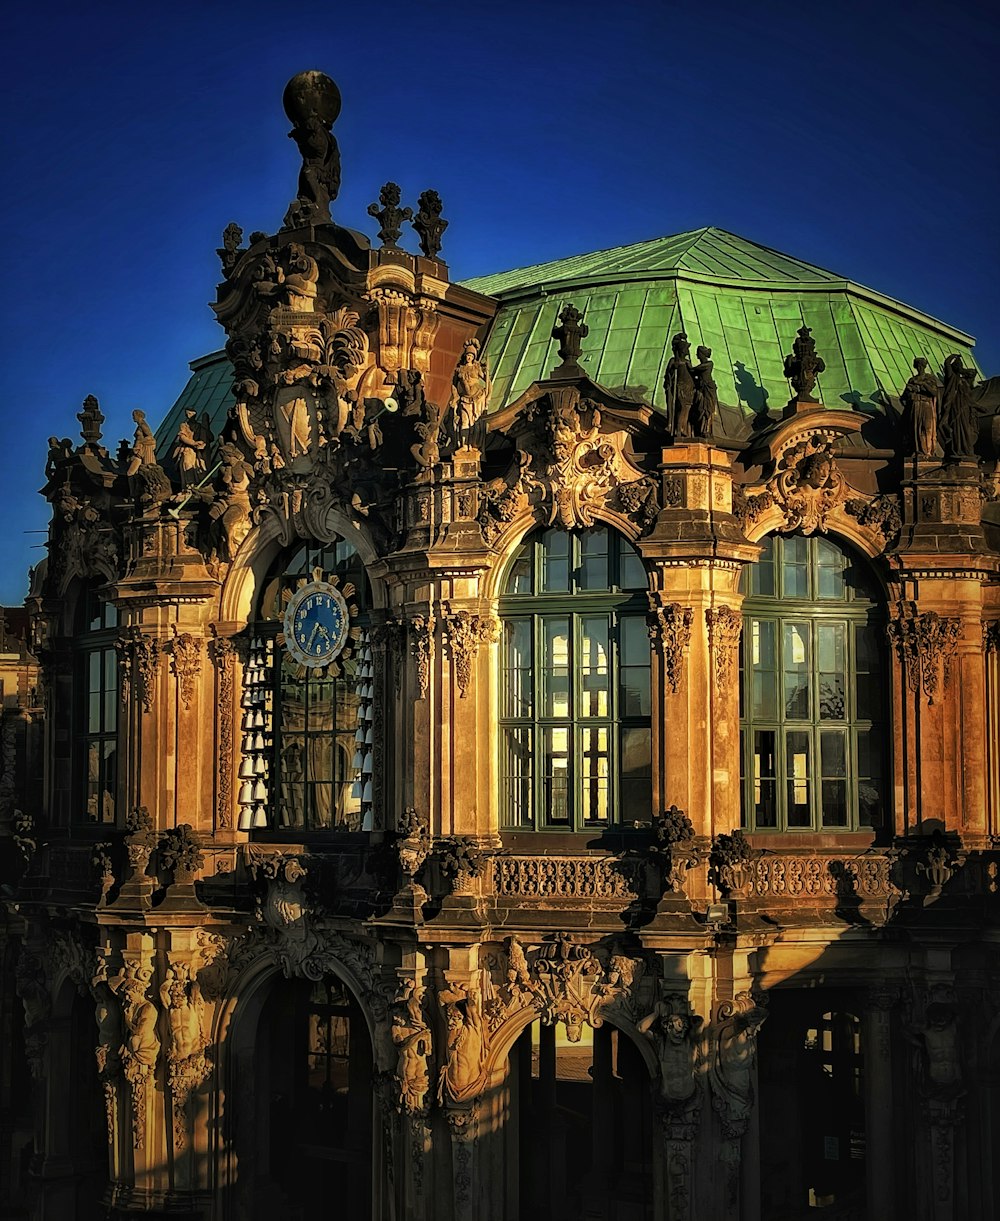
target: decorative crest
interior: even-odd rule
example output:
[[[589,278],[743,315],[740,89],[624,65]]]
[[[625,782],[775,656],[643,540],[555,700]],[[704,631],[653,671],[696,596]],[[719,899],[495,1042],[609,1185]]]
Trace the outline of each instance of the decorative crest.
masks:
[[[815,386],[817,377],[825,371],[825,362],[817,355],[815,341],[811,336],[811,328],[802,325],[792,346],[792,353],[785,357],[784,372],[795,392],[793,401],[812,403],[817,401],[812,392]]]
[[[421,250],[426,257],[437,258],[441,248],[441,239],[444,231],[448,226],[449,222],[441,217],[442,203],[439,195],[436,191],[428,189],[418,197],[419,210],[411,223],[418,236]]]
[[[400,207],[401,189],[399,185],[391,181],[384,184],[380,191],[379,200],[382,206],[372,202],[368,207],[368,214],[378,221],[380,227],[378,236],[384,247],[396,249],[402,229],[402,224],[413,217],[412,209],[408,207]]]
[[[553,375],[566,376],[575,376],[583,374],[578,362],[582,351],[582,341],[589,333],[589,328],[583,321],[583,314],[570,303],[566,303],[559,316],[560,325],[552,329],[552,337],[558,341],[561,364],[553,371]]]

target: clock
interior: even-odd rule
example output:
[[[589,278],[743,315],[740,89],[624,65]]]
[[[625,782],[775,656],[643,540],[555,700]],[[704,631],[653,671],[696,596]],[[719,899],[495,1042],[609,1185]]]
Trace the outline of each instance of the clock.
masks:
[[[333,585],[321,580],[313,580],[300,587],[291,597],[286,608],[284,618],[285,647],[296,662],[308,668],[326,667],[339,656],[348,640],[350,629],[350,612],[343,593]]]

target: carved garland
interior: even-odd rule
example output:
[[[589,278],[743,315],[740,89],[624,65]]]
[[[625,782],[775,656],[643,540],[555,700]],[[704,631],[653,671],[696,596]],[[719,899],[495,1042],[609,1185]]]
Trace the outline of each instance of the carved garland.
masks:
[[[136,628],[133,639],[135,674],[139,681],[139,690],[144,713],[152,712],[155,689],[155,684],[159,661],[160,645],[157,639],[140,633]]]
[[[716,679],[719,689],[723,690],[734,682],[734,667],[742,630],[742,616],[739,611],[729,606],[706,609],[710,648],[714,655]]]
[[[229,828],[232,824],[232,774],[234,723],[234,676],[236,656],[236,648],[232,641],[226,638],[218,638],[210,642],[209,648],[217,671],[218,725],[217,793],[216,819],[218,827]]]
[[[681,680],[683,655],[689,646],[694,613],[691,607],[682,607],[678,602],[651,606],[648,626],[651,643],[660,650],[663,658],[666,685],[673,694],[678,692]]]
[[[499,639],[500,627],[498,619],[492,615],[477,615],[467,610],[460,610],[445,617],[443,621],[445,640],[455,667],[456,679],[461,698],[465,697],[471,681],[473,665],[481,643],[494,643]]]
[[[418,695],[421,699],[426,698],[430,677],[430,668],[434,650],[434,634],[436,623],[433,616],[415,615],[410,618],[408,622],[411,652],[416,660]]]
[[[917,612],[912,602],[892,609],[887,629],[890,642],[896,649],[905,673],[908,689],[915,694],[923,693],[929,704],[933,704],[939,688],[947,690],[950,674],[950,668],[961,634],[961,623],[959,619],[942,616],[935,611]]]
[[[195,681],[201,670],[201,641],[190,633],[181,633],[175,624],[171,626],[175,637],[166,646],[172,656],[173,668],[178,681],[180,698],[185,710],[189,710],[194,695]]]

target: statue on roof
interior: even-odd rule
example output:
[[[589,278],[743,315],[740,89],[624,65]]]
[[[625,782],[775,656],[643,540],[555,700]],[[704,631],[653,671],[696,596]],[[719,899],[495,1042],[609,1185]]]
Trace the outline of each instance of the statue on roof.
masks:
[[[136,425],[131,454],[131,459],[125,475],[130,478],[137,474],[140,468],[145,465],[156,465],[156,440],[152,430],[147,421],[144,411],[137,409],[132,412],[132,418]]]
[[[199,483],[206,471],[206,454],[211,438],[205,436],[206,424],[198,421],[196,411],[190,407],[185,409],[184,418],[179,427],[172,454],[180,475],[181,488],[185,491]]]
[[[684,331],[674,336],[671,342],[673,354],[666,367],[664,383],[669,428],[675,438],[690,438],[693,434],[691,424],[691,413],[694,401],[695,386],[690,359],[690,344]]]
[[[442,202],[438,193],[433,190],[425,190],[418,198],[418,211],[411,223],[418,236],[421,250],[426,257],[437,258],[441,248],[441,239],[444,231],[450,223],[442,218]]]
[[[400,237],[403,223],[410,220],[413,215],[412,209],[408,207],[400,207],[401,189],[399,185],[393,182],[386,182],[380,190],[379,199],[381,209],[377,203],[372,203],[367,207],[368,214],[377,220],[380,226],[378,235],[383,247],[396,248]]]
[[[452,425],[458,447],[473,447],[478,431],[477,426],[486,409],[492,386],[487,364],[480,357],[480,342],[471,338],[464,345],[462,356],[454,373],[452,391],[449,405],[452,415]]]
[[[307,71],[298,74],[289,81],[283,94],[283,107],[294,128],[288,135],[297,143],[302,159],[296,198],[290,206],[284,221],[284,228],[295,228],[331,221],[330,204],[338,195],[341,178],[339,147],[331,129],[341,109],[341,96],[335,83],[322,72]]]
[[[978,433],[978,414],[975,408],[974,394],[975,370],[964,366],[961,354],[952,354],[945,358],[943,366],[944,383],[942,392],[939,422],[940,437],[946,460],[973,456]]]
[[[792,353],[786,356],[784,362],[784,372],[795,392],[795,400],[802,402],[817,402],[812,393],[815,386],[817,377],[825,371],[825,362],[816,352],[816,345],[808,326],[802,326],[798,331],[792,347]]]
[[[928,360],[923,357],[916,357],[913,362],[914,374],[907,382],[900,400],[905,410],[908,427],[912,429],[913,452],[920,456],[932,457],[936,450],[939,385],[936,377],[928,369]]]
[[[718,399],[717,386],[713,376],[714,363],[711,359],[712,349],[704,346],[699,346],[696,351],[698,363],[690,372],[694,383],[694,394],[692,406],[692,414],[695,436],[711,439],[714,420],[718,407]]]
[[[589,333],[589,329],[583,321],[583,314],[574,307],[571,303],[567,303],[559,315],[559,326],[553,328],[551,334],[559,343],[558,351],[561,361],[558,371],[569,372],[578,369],[578,364],[582,349],[582,341]]]

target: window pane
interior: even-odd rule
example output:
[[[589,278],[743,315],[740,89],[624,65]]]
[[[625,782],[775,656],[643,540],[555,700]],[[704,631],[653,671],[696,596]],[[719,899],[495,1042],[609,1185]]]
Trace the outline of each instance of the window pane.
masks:
[[[101,729],[102,697],[99,692],[92,692],[88,698],[88,724],[87,728],[89,733],[99,733]]]
[[[879,658],[880,642],[878,632],[871,624],[855,627],[856,675],[855,681],[856,703],[856,716],[860,721],[880,721],[884,695],[880,689]]]
[[[806,623],[784,623],[783,628],[784,710],[786,719],[801,720],[810,718],[810,625]]]
[[[95,650],[88,655],[88,689],[91,693],[101,691],[102,660],[102,655],[99,650]]]
[[[502,717],[526,717],[532,714],[532,668],[531,645],[532,623],[529,619],[507,620],[504,626],[504,656]]]
[[[101,821],[105,823],[113,823],[115,819],[115,793],[117,777],[117,750],[115,741],[106,740],[102,745],[103,760],[102,765]]]
[[[750,593],[765,596],[775,596],[775,541],[774,536],[769,535],[760,541],[764,548],[757,562],[750,566],[751,579],[750,584]]]
[[[92,741],[87,744],[86,764],[87,768],[86,801],[88,821],[95,822],[99,821],[101,805],[100,795],[101,787],[101,744],[96,741]]]
[[[822,623],[817,625],[816,632],[819,678],[819,715],[821,720],[844,720],[846,716],[845,692],[846,686],[846,623],[829,624]]]
[[[527,828],[533,827],[531,749],[531,730],[526,727],[505,727],[502,731],[502,748],[500,774],[502,808],[505,826]]]
[[[880,826],[883,821],[882,766],[882,756],[880,740],[877,734],[862,729],[857,737],[858,775],[858,810],[860,824],[866,826]]]
[[[784,598],[809,598],[808,567],[808,539],[800,535],[793,535],[782,539],[780,548],[781,562],[782,594]]]
[[[772,730],[755,732],[753,736],[753,761],[752,772],[754,825],[758,827],[775,827],[777,823],[776,790],[776,733]]]
[[[635,550],[624,540],[619,540],[620,553],[618,587],[623,590],[647,589],[648,584],[647,575],[641,558]]]
[[[828,826],[847,826],[846,782],[847,767],[846,750],[846,735],[841,731],[825,731],[820,732],[820,759],[822,783],[822,822]]]
[[[569,718],[571,714],[569,670],[570,650],[570,623],[567,617],[548,617],[542,621],[542,715],[549,717],[560,717]]]
[[[609,541],[607,529],[594,528],[583,532],[580,536],[580,552],[581,558],[579,580],[579,588],[586,590],[600,590],[609,588],[608,571],[609,559],[608,555]]]
[[[549,530],[544,533],[541,540],[542,554],[542,569],[541,592],[568,592],[570,572],[570,534],[559,530]]]
[[[534,549],[531,545],[522,545],[515,558],[508,575],[506,586],[506,593],[527,595],[533,592],[532,558]]]
[[[608,620],[606,616],[587,616],[581,624],[580,689],[581,708],[580,715],[584,717],[608,717],[610,713]]]
[[[806,827],[811,825],[810,796],[809,734],[801,731],[790,731],[785,734],[785,755],[787,802],[787,822],[789,827]]]
[[[609,812],[610,734],[608,725],[581,729],[582,816],[585,823],[608,822]]]
[[[648,727],[622,728],[620,735],[621,806],[616,820],[628,825],[637,822],[647,823],[651,821],[651,732]]]
[[[840,548],[823,539],[815,539],[817,566],[817,597],[821,599],[843,599],[846,594],[843,575],[846,564],[846,556]]]
[[[755,719],[773,721],[778,715],[776,658],[775,653],[775,623],[765,620],[752,620],[750,628],[750,649],[752,665],[752,697],[751,716]]]
[[[648,629],[644,619],[638,616],[626,616],[619,621],[620,657],[619,712],[622,717],[649,717],[651,708],[650,685],[650,649]]]
[[[570,824],[570,731],[568,726],[554,726],[543,729],[542,776],[545,825],[566,827]]]

